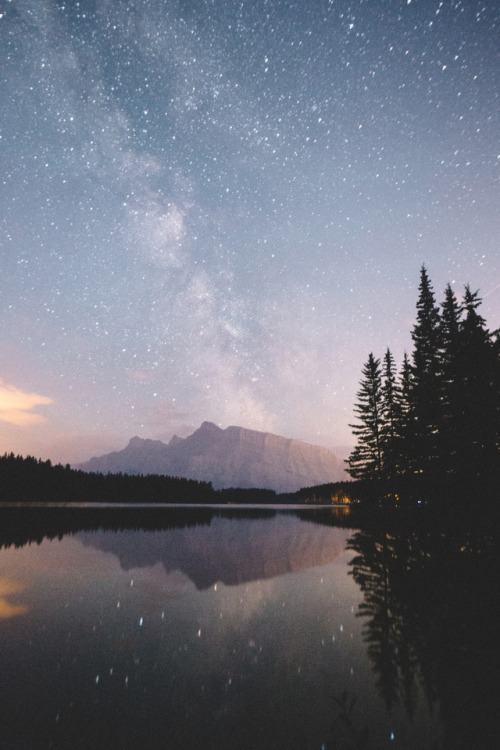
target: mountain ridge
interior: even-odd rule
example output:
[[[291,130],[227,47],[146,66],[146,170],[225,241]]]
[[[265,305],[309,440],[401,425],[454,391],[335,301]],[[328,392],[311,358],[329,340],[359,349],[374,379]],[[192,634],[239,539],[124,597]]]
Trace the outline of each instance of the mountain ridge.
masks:
[[[174,435],[169,442],[134,436],[123,450],[92,458],[76,467],[84,471],[106,473],[145,474],[161,474],[211,482],[215,489],[236,488],[250,488],[271,489],[277,492],[292,492],[307,486],[343,480],[347,478],[343,460],[327,448],[269,433],[233,426],[223,429],[206,420],[195,432],[185,438]]]

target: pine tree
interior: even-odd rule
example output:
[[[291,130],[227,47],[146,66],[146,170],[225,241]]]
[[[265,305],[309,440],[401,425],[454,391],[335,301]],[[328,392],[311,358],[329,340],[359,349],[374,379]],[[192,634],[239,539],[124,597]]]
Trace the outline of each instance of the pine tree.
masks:
[[[460,330],[461,308],[458,303],[450,284],[448,282],[445,292],[445,299],[442,306],[441,317],[441,343],[445,356],[456,353],[456,351]]]
[[[382,421],[383,417],[382,412],[382,383],[379,359],[375,359],[371,352],[362,372],[363,378],[360,382],[360,389],[357,394],[358,401],[354,408],[360,424],[350,425],[358,441],[348,460],[350,475],[356,479],[374,479],[382,477],[382,434],[383,430]]]
[[[441,321],[431,284],[424,265],[421,270],[420,292],[417,304],[417,320],[412,332],[412,338],[414,343],[411,396],[414,425],[414,438],[413,447],[418,470],[428,475],[433,473],[438,461],[438,435],[441,424],[441,404],[439,384],[440,369]]]
[[[441,470],[449,474],[455,474],[458,468],[461,437],[458,422],[461,406],[462,395],[459,358],[461,316],[462,310],[449,283],[445,291],[445,299],[442,306],[441,319],[441,358],[440,379],[441,419],[439,443]]]
[[[490,333],[478,309],[481,303],[478,293],[466,286],[463,304],[459,304],[449,283],[440,314],[426,269],[422,266],[416,321],[412,333],[414,348],[411,360],[405,352],[401,373],[398,380],[390,348],[385,353],[382,374],[379,360],[370,354],[363,371],[355,407],[358,422],[350,427],[357,438],[357,445],[348,460],[350,475],[356,479],[404,479],[404,484],[421,488],[454,477],[458,482],[455,486],[466,486],[466,481],[486,488],[500,484],[500,330]],[[422,475],[424,482],[415,482],[416,475]]]
[[[392,479],[398,472],[399,456],[399,438],[400,414],[399,394],[396,375],[396,369],[393,356],[388,347],[384,357],[384,368],[382,388],[382,415],[383,419],[382,434],[383,471],[386,478]]]
[[[398,427],[399,449],[399,471],[400,475],[406,475],[414,472],[415,466],[415,453],[413,443],[413,414],[412,391],[412,369],[408,355],[405,351],[399,382],[399,420]]]
[[[498,354],[493,338],[486,327],[484,318],[477,311],[481,301],[477,292],[472,293],[468,284],[465,288],[464,303],[464,318],[460,325],[457,365],[459,389],[459,408],[456,417],[457,433],[460,441],[459,456],[459,465],[466,468],[469,476],[481,477],[499,468],[500,396],[500,385],[499,378],[500,370]]]

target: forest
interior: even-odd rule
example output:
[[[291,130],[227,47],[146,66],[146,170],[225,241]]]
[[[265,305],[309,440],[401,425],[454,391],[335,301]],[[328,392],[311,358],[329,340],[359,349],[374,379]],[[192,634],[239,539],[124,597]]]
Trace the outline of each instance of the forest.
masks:
[[[25,457],[7,453],[0,457],[0,502],[113,503],[227,504],[237,504],[252,503],[263,504],[276,502],[276,493],[272,490],[232,488],[215,490],[211,483],[166,475],[149,475],[105,474],[71,469],[69,465],[64,466],[30,456]]]
[[[370,353],[364,367],[354,410],[357,421],[350,426],[358,443],[348,458],[348,471],[354,480],[384,487],[388,494],[417,491],[426,494],[460,489],[468,492],[495,488],[500,478],[500,330],[489,331],[479,311],[482,299],[466,285],[463,300],[459,302],[449,283],[446,288],[442,305],[438,306],[426,268],[422,266],[416,319],[412,332],[413,350],[410,357],[406,352],[399,373],[389,347],[381,359]]]
[[[111,474],[88,473],[59,464],[53,465],[50,460],[44,461],[30,456],[24,457],[11,454],[0,456],[0,502],[95,502],[118,503],[136,502],[159,503],[210,503],[217,502],[211,483],[166,476]]]

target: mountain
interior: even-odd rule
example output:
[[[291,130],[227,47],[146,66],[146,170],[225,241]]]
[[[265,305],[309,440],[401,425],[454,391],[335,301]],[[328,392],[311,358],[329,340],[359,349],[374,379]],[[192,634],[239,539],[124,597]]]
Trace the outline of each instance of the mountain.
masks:
[[[160,474],[212,482],[216,490],[230,487],[271,489],[277,492],[292,492],[304,487],[344,480],[347,476],[342,459],[326,448],[266,433],[233,426],[223,429],[210,422],[205,422],[193,434],[184,439],[174,436],[168,444],[161,441],[134,437],[123,450],[93,458],[75,468],[89,472],[139,474]]]

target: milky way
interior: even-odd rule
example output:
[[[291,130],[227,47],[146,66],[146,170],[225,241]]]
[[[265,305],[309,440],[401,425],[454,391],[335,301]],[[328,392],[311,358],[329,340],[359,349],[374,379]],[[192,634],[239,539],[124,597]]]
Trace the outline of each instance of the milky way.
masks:
[[[329,446],[352,443],[349,424],[362,366],[370,350],[380,357],[389,345],[399,363],[410,345],[420,267],[426,264],[439,302],[449,280],[459,295],[467,281],[484,296],[482,312],[492,330],[500,322],[499,59],[499,7],[495,1],[365,0],[179,0],[123,1],[0,0],[1,270],[0,448],[73,462],[125,444],[132,435],[166,439],[191,432],[204,420],[265,430]]]

